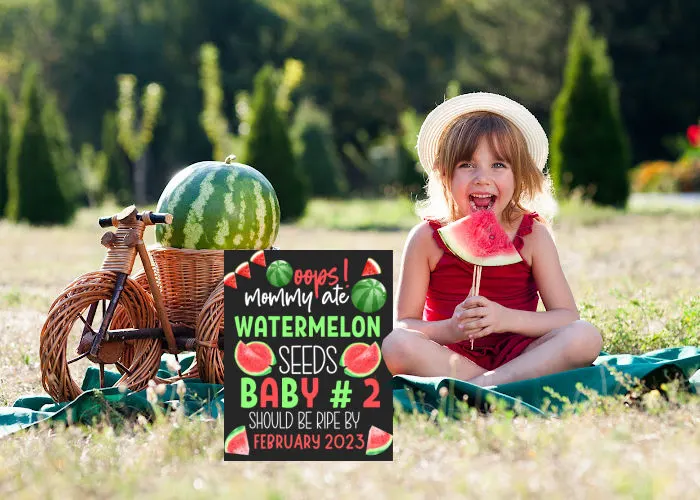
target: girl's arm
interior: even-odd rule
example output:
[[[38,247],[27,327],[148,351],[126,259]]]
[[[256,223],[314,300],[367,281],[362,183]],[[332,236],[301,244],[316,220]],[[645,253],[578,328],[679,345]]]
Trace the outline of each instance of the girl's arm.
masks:
[[[464,310],[460,316],[464,334],[468,338],[472,337],[477,338],[496,332],[513,332],[528,336],[540,336],[554,329],[571,323],[579,319],[579,314],[571,291],[560,264],[557,249],[549,232],[544,225],[536,222],[528,239],[532,249],[532,272],[546,311],[542,312],[535,312],[506,308],[481,296],[467,298],[464,302]]]
[[[437,260],[442,252],[432,238],[432,229],[427,222],[423,222],[413,228],[409,234],[402,257],[395,310],[396,326],[402,328],[418,331],[428,338],[440,344],[447,344],[455,342],[456,322],[454,317],[447,320],[437,321],[423,321],[422,316],[430,277],[431,263],[431,257]]]

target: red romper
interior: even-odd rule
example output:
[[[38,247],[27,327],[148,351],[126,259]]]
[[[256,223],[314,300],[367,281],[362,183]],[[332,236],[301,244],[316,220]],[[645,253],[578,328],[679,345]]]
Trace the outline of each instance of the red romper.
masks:
[[[455,307],[467,297],[471,288],[474,265],[466,262],[455,256],[444,244],[437,231],[441,224],[433,220],[427,220],[433,230],[433,238],[444,252],[431,274],[423,314],[423,321],[435,321],[449,319],[453,314]],[[531,267],[524,260],[518,263],[504,266],[482,267],[479,294],[508,308],[529,311],[537,311],[539,295],[534,280]],[[468,359],[485,369],[492,370],[508,362],[521,354],[526,347],[537,338],[513,333],[493,333],[482,338],[475,339],[472,350],[469,339],[445,346]],[[523,236],[531,233],[536,213],[524,215],[513,241],[515,248],[520,252],[524,244]]]

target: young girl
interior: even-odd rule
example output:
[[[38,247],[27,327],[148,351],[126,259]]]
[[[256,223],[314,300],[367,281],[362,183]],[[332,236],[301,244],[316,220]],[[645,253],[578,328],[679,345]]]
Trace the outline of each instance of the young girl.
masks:
[[[503,96],[485,93],[460,95],[444,102],[428,115],[418,136],[418,153],[423,166],[429,174],[428,197],[422,211],[425,220],[412,229],[405,246],[396,301],[396,327],[382,343],[383,357],[391,373],[427,376],[450,376],[479,385],[496,385],[590,365],[598,356],[602,343],[601,335],[594,326],[581,320],[569,286],[560,265],[556,248],[543,216],[535,212],[554,206],[548,181],[543,172],[548,150],[547,137],[536,118],[523,106]],[[456,257],[443,243],[436,229],[450,222],[474,213],[479,210],[492,210],[524,260],[516,264],[481,268],[479,295],[468,296],[473,282],[474,266]],[[547,311],[536,312],[540,297]]]

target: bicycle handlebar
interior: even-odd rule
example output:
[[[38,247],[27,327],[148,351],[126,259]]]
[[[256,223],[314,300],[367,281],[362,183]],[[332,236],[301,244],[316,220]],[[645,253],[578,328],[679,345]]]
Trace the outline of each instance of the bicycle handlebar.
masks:
[[[145,212],[136,213],[137,220],[143,220],[147,225],[162,224],[171,224],[173,219],[172,215],[168,213],[155,213],[151,211],[143,211]],[[99,223],[100,227],[105,228],[114,226],[114,227],[118,226],[120,220],[124,219],[130,215],[137,209],[132,205],[121,212],[112,216],[102,217],[99,218]]]

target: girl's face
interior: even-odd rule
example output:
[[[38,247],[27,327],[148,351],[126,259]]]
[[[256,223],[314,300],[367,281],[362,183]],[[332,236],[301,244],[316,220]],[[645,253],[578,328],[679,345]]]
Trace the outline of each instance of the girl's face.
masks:
[[[514,177],[512,166],[506,161],[500,158],[489,146],[488,140],[482,136],[471,160],[459,162],[455,167],[452,178],[451,194],[458,208],[460,217],[468,216],[478,210],[493,210],[499,221],[505,225],[502,215],[504,210],[510,203],[514,194]]]

